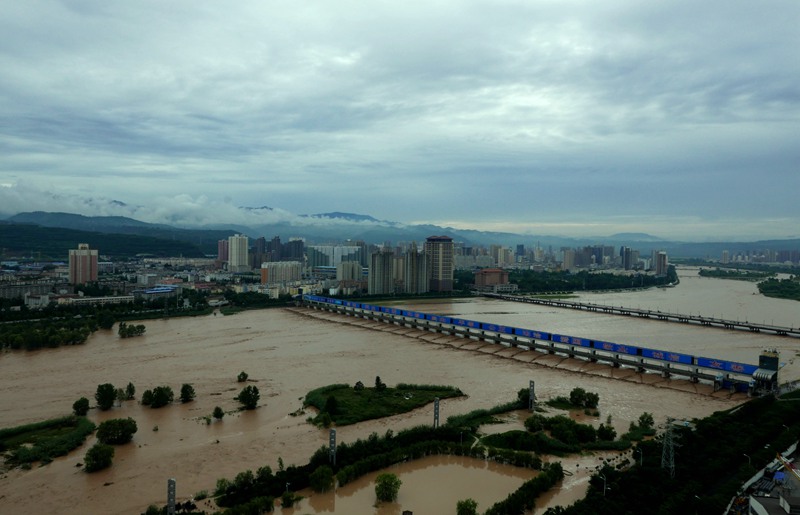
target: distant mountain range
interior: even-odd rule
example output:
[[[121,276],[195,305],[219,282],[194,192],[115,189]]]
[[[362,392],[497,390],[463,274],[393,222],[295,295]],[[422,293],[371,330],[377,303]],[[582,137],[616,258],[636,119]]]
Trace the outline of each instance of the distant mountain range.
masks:
[[[666,250],[670,256],[692,258],[719,258],[725,249],[732,253],[765,250],[800,250],[800,239],[741,242],[692,243],[667,241],[645,233],[623,233],[597,238],[575,238],[523,235],[511,233],[456,229],[432,225],[410,225],[380,220],[368,215],[338,212],[289,216],[283,220],[251,225],[237,224],[215,224],[189,228],[180,228],[165,224],[148,223],[122,216],[85,216],[79,214],[37,211],[20,213],[7,218],[5,225],[27,224],[50,228],[58,228],[95,233],[138,236],[187,243],[201,254],[216,255],[218,241],[240,232],[254,238],[265,236],[268,240],[278,235],[284,242],[293,237],[304,238],[308,244],[317,244],[361,240],[371,243],[423,241],[431,235],[446,235],[467,245],[486,245],[497,244],[511,247],[521,244],[531,247],[538,245],[544,248],[577,247],[588,245],[628,246],[639,250],[643,256],[653,250]],[[268,206],[241,209],[255,212],[273,211]],[[6,250],[12,247],[4,236],[1,246]],[[29,245],[17,250],[30,251]],[[184,252],[191,253],[187,247]]]

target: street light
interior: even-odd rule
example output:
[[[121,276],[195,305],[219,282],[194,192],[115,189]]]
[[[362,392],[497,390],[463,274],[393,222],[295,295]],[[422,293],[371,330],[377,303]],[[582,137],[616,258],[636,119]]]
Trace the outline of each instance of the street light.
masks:
[[[748,461],[748,465],[751,465],[751,459],[749,455],[745,454],[742,455],[746,457],[747,457]]]
[[[640,447],[636,447],[635,451],[636,451],[639,453],[640,457],[640,467],[644,466],[643,465],[643,452],[641,448]]]
[[[603,474],[599,474],[599,475],[603,480],[603,495],[605,498],[606,492],[606,478]]]

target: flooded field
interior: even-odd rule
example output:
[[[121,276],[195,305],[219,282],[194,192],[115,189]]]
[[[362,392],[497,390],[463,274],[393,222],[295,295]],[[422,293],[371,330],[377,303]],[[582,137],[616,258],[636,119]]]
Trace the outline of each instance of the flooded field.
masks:
[[[70,413],[72,403],[82,395],[91,399],[98,384],[109,382],[124,387],[130,380],[137,388],[137,399],[145,389],[167,384],[178,392],[182,383],[192,383],[197,394],[195,402],[153,410],[131,401],[102,414],[93,409],[88,416],[97,423],[107,418],[133,417],[140,427],[132,443],[117,448],[112,468],[88,475],[77,466],[94,441],[91,437],[82,448],[41,468],[6,471],[0,479],[0,513],[137,514],[150,504],[164,504],[167,478],[175,478],[180,500],[203,490],[213,491],[217,478],[233,478],[238,472],[267,465],[276,470],[279,457],[287,464],[300,464],[327,441],[327,432],[308,425],[302,416],[293,416],[307,390],[335,382],[371,384],[377,374],[390,386],[399,382],[448,384],[461,388],[468,396],[441,402],[442,417],[507,402],[533,378],[540,398],[568,394],[576,385],[600,394],[601,418],[609,416],[620,433],[644,411],[654,412],[659,423],[669,416],[684,418],[701,417],[745,400],[742,396],[731,399],[726,392],[710,395],[710,388],[586,363],[567,363],[537,354],[300,308],[245,312],[233,316],[147,321],[147,335],[121,341],[113,331],[96,333],[84,346],[0,355],[3,379],[0,388],[0,428],[29,423]],[[526,471],[507,472],[492,470],[489,465],[461,466],[450,462],[436,465],[406,464],[399,467],[420,467],[419,473],[408,469],[395,510],[422,508],[419,499],[431,497],[453,512],[456,501],[466,496],[450,483],[483,483],[481,509],[504,497],[524,481]],[[431,406],[410,413],[337,429],[339,443],[433,421]],[[373,493],[364,478],[353,494],[327,501],[312,495],[296,513],[325,513],[333,504],[339,513],[375,513]],[[233,398],[243,386],[235,381],[239,371],[246,371],[262,394],[258,410],[232,414],[207,426],[203,418],[217,406],[233,413],[239,405]],[[588,474],[574,474],[542,503],[565,504],[584,495]],[[585,470],[598,460],[597,455],[563,461],[567,470]],[[447,480],[448,488],[431,495],[430,485]],[[357,499],[362,508],[350,510],[347,499]],[[474,472],[482,478],[469,479]]]

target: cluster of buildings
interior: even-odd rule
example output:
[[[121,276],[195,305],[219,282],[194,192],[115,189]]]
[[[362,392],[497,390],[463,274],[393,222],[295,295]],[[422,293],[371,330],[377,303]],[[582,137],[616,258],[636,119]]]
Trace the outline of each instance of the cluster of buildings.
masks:
[[[800,263],[800,250],[780,250],[780,251],[765,249],[766,250],[732,252],[728,250],[723,250],[720,259],[720,264],[744,264],[753,263],[776,264],[795,265]]]
[[[69,251],[68,262],[20,267],[5,266],[0,279],[0,298],[24,298],[30,307],[40,306],[52,301],[82,303],[92,302],[82,293],[86,285],[102,286],[107,294],[104,302],[124,302],[136,298],[155,298],[176,296],[182,289],[190,288],[214,293],[232,289],[238,292],[257,292],[274,298],[306,292],[344,295],[365,293],[377,295],[443,293],[454,291],[455,270],[473,270],[474,289],[502,293],[515,291],[517,286],[509,283],[509,269],[558,270],[599,270],[616,269],[630,271],[650,270],[657,275],[666,275],[668,264],[666,252],[656,250],[644,260],[637,250],[599,245],[555,250],[519,245],[514,248],[498,245],[474,246],[455,241],[446,235],[428,237],[424,242],[403,242],[393,245],[389,242],[379,245],[353,240],[332,244],[307,244],[298,237],[283,243],[278,235],[270,240],[237,234],[218,242],[216,258],[210,257],[206,259],[154,258],[116,263],[101,259],[100,250],[81,244]]]

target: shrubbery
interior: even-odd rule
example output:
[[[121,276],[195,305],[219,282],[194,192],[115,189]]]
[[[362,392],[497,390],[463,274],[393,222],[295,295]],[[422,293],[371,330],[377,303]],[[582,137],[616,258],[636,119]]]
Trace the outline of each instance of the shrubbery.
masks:
[[[88,472],[98,471],[111,466],[114,454],[114,449],[112,446],[101,443],[97,443],[88,450],[84,458],[84,469]]]
[[[96,436],[101,443],[108,444],[122,444],[130,442],[133,436],[137,431],[137,423],[130,417],[126,419],[112,419],[102,422],[98,427]]]

